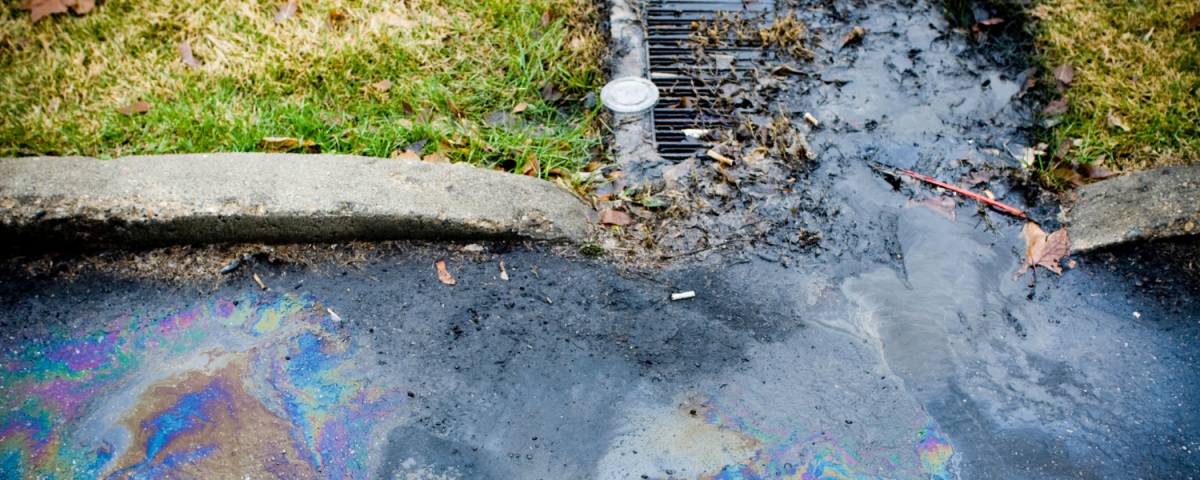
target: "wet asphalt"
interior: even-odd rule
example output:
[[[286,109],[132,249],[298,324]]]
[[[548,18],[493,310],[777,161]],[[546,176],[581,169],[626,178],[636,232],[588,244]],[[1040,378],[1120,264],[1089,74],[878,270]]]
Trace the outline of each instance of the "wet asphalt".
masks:
[[[550,245],[486,243],[482,253],[462,252],[463,243],[407,244],[356,271],[329,264],[314,269],[249,261],[218,285],[177,285],[94,276],[31,278],[18,270],[5,273],[0,289],[0,343],[6,368],[4,428],[0,432],[0,477],[149,478],[203,472],[260,477],[576,479],[675,478],[1141,478],[1195,478],[1199,470],[1200,376],[1194,366],[1200,323],[1194,274],[1195,244],[1170,244],[1082,257],[1060,277],[1044,270],[1014,280],[1022,258],[1021,223],[990,213],[990,228],[972,204],[959,204],[954,221],[929,208],[909,206],[908,198],[868,167],[871,160],[933,173],[955,172],[959,158],[1006,165],[1004,143],[1024,138],[1027,113],[1013,98],[1024,79],[968,53],[929,6],[860,5],[808,20],[829,36],[855,23],[884,38],[814,64],[825,81],[788,93],[784,101],[823,120],[809,135],[822,160],[804,181],[823,198],[821,243],[799,262],[775,262],[768,246],[734,244],[698,261],[673,264],[646,275],[629,274],[606,260],[562,254]],[[1017,184],[1002,184],[996,193],[1054,229],[1053,205]],[[250,424],[235,398],[258,398],[281,427]],[[214,377],[235,366],[238,380],[178,391],[188,371]],[[271,448],[302,458],[288,476],[264,466],[287,464]],[[285,431],[267,447],[248,445],[270,427]],[[446,261],[456,285],[437,280],[436,261]],[[90,358],[88,344],[116,345]],[[259,448],[244,465],[235,453]],[[670,294],[687,291],[696,297],[672,302]]]

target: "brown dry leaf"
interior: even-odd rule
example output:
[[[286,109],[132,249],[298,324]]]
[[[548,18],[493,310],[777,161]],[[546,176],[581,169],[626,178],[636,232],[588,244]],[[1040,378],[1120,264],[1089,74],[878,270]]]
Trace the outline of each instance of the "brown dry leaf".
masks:
[[[1110,110],[1107,116],[1107,123],[1110,128],[1118,128],[1126,132],[1131,131],[1130,127],[1127,126],[1119,115],[1114,112]]]
[[[382,22],[393,27],[411,29],[420,26],[420,22],[407,19],[391,12],[385,12],[377,16]]]
[[[424,156],[422,160],[426,162],[437,163],[450,163],[449,159],[439,152],[435,152]]]
[[[1099,165],[1089,165],[1085,164],[1079,166],[1078,171],[1085,177],[1091,179],[1102,179],[1114,176],[1117,174],[1104,167]]]
[[[1054,69],[1053,74],[1059,89],[1060,90],[1065,90],[1071,83],[1075,76],[1073,68],[1069,63],[1064,63]]]
[[[178,48],[181,60],[185,65],[191,68],[198,69],[202,67],[202,63],[195,58],[191,49],[190,44],[186,39],[185,41],[178,44]]]
[[[547,176],[566,177],[570,177],[569,173],[561,168],[555,167],[547,170]]]
[[[526,163],[522,171],[523,175],[538,177],[540,170],[540,165],[538,160],[535,155],[530,154]]]
[[[553,14],[552,10],[548,9],[542,14],[539,23],[540,27],[543,28],[547,27],[553,20]]]
[[[1069,95],[1064,95],[1061,99],[1050,101],[1046,106],[1043,111],[1044,114],[1051,115],[1063,114],[1067,111],[1069,103]]]
[[[392,81],[388,80],[385,80],[371,84],[371,86],[381,91],[386,91],[393,85]]]
[[[390,158],[395,159],[413,161],[422,161],[420,155],[411,151],[404,149],[396,149],[391,153]]]
[[[134,102],[134,103],[118,109],[117,112],[127,116],[131,116],[136,113],[144,114],[154,105],[147,102]]]
[[[632,223],[632,218],[627,214],[619,211],[611,210],[607,210],[602,213],[600,222],[603,224],[624,226]]]
[[[328,23],[331,28],[336,24],[347,19],[346,15],[341,9],[333,8],[328,13]]]
[[[66,13],[68,10],[68,4],[62,0],[24,0],[18,6],[19,9],[30,10],[32,23],[36,23],[42,18],[57,13]]]
[[[1061,229],[1047,236],[1043,230],[1035,223],[1027,221],[1020,235],[1027,245],[1026,258],[1016,276],[1020,277],[1029,269],[1039,265],[1060,275],[1062,270],[1058,262],[1061,257],[1069,254],[1070,250],[1069,238],[1065,229]]]
[[[544,101],[551,102],[556,102],[561,99],[562,99],[563,95],[556,85],[552,83],[547,83],[542,90],[542,97]]]
[[[983,172],[973,171],[966,176],[966,182],[971,185],[974,186],[991,181],[995,176],[995,172],[987,171]]]
[[[956,202],[951,198],[947,196],[941,196],[934,198],[911,199],[906,203],[906,208],[912,208],[918,206],[922,206],[927,207],[953,221],[956,221]]]
[[[298,10],[299,4],[299,0],[289,0],[287,3],[280,6],[278,11],[274,17],[274,24],[283,24],[293,17]]]
[[[444,261],[439,261],[436,263],[436,267],[439,280],[444,284],[452,286],[456,284],[455,280],[446,268],[446,265]]]
[[[1197,12],[1188,19],[1185,27],[1185,31],[1193,31],[1200,27],[1200,12]]]
[[[512,113],[519,113],[524,111],[528,108],[528,104],[522,102],[518,104],[513,108]]]
[[[299,149],[303,149],[307,151],[314,151],[318,150],[315,141],[308,139],[301,140],[293,137],[265,137],[259,142],[259,147],[265,151],[270,152],[285,152]]]

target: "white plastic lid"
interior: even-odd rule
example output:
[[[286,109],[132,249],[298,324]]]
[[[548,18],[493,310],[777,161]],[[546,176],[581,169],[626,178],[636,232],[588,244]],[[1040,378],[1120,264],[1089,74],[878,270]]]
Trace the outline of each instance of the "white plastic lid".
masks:
[[[659,94],[657,86],[647,79],[638,77],[624,77],[610,82],[601,89],[601,99],[605,107],[616,113],[625,114],[639,114],[648,112],[653,108],[659,99]]]

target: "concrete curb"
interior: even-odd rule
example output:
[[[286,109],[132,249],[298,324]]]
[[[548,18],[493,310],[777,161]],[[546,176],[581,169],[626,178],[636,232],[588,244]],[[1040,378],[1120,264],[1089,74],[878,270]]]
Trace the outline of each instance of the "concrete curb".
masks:
[[[357,240],[373,241],[405,238],[528,239],[582,242],[588,231],[587,207],[564,188],[542,180],[467,166],[354,156],[250,153],[222,153],[126,157],[107,161],[86,157],[0,158],[0,245],[30,248],[126,248],[228,242],[317,243]]]
[[[1135,242],[1142,242],[1182,236],[1193,236],[1200,233],[1200,163],[1188,166],[1173,166],[1138,172],[1080,187],[1073,192],[1078,196],[1059,218],[1067,225],[1073,252],[1083,253]]]

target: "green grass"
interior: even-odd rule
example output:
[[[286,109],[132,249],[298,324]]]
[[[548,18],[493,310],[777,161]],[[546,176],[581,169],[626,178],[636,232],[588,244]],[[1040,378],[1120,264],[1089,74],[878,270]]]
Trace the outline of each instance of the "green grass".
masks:
[[[1031,12],[1035,18],[1042,76],[1039,81],[1044,91],[1051,91],[1056,96],[1067,94],[1070,99],[1069,109],[1052,128],[1049,144],[1057,145],[1061,139],[1074,139],[1075,147],[1067,161],[1104,165],[1110,169],[1130,171],[1171,164],[1195,162],[1200,155],[1200,31],[1185,31],[1186,20],[1200,9],[1194,0],[1053,0],[1038,4]],[[1072,64],[1076,78],[1063,94],[1055,91],[1052,69],[1065,62]],[[1128,127],[1129,131],[1109,124],[1110,112]],[[1056,165],[1041,165],[1045,170],[1053,170]]]
[[[599,124],[594,111],[583,108],[581,98],[600,87],[599,59],[601,44],[591,3],[584,0],[423,0],[390,4],[355,0],[320,0],[302,3],[296,16],[281,26],[271,22],[278,4],[256,0],[178,1],[110,0],[84,16],[58,15],[31,25],[29,14],[8,1],[0,12],[0,155],[84,155],[108,157],[117,155],[258,150],[263,137],[292,137],[315,140],[322,152],[385,156],[405,145],[429,138],[425,153],[441,151],[454,160],[520,171],[531,157],[538,160],[542,177],[555,166],[571,172],[591,158],[590,149],[598,143]],[[521,102],[530,107],[518,115],[526,126],[510,129],[489,127],[482,119],[494,110],[510,110]],[[176,44],[186,40],[204,67],[192,70],[180,61]],[[146,114],[126,116],[116,110],[138,100],[155,104]],[[540,90],[551,82],[566,95],[560,102],[543,101]],[[381,16],[387,10],[412,23],[409,27],[390,27]],[[329,11],[341,11],[347,19],[330,24]],[[384,79],[394,83],[386,92],[370,86]],[[552,22],[542,26],[543,12],[553,11]]]

